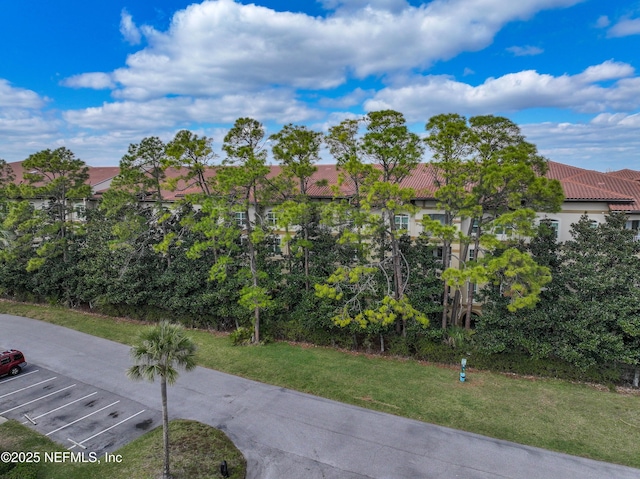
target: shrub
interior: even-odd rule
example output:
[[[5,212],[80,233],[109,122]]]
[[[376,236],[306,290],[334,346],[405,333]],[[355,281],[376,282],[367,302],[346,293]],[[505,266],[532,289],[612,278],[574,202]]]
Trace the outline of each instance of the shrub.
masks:
[[[253,332],[250,328],[240,327],[235,330],[235,331],[231,332],[229,337],[231,342],[234,346],[243,345],[247,345],[251,343]]]

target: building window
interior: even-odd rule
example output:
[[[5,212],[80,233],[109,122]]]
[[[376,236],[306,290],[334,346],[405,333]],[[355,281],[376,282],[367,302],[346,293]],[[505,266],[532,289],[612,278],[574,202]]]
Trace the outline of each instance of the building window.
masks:
[[[475,256],[475,250],[474,248],[470,248],[468,254],[468,259],[469,261],[473,261],[476,259]]]
[[[479,222],[477,218],[474,218],[473,221],[471,233],[471,236],[475,237],[476,236],[477,236],[479,228]]]
[[[282,249],[281,244],[282,238],[279,236],[276,235],[269,237],[267,243],[270,251],[276,254],[280,254],[282,253]]]
[[[435,221],[439,221],[441,225],[445,225],[446,221],[446,217],[445,214],[430,214],[428,215],[430,219]]]
[[[266,216],[266,223],[267,225],[272,227],[276,227],[278,223],[276,213],[272,211],[269,211]]]
[[[540,221],[540,224],[545,224],[553,230],[554,234],[554,238],[557,240],[559,236],[559,221],[554,219],[544,219]]]
[[[444,247],[442,246],[437,246],[433,251],[434,258],[435,258],[437,262],[443,264],[444,254]],[[451,265],[452,255],[451,249],[449,249],[448,262],[449,265]]]
[[[636,231],[637,233],[639,229],[640,231],[640,220],[631,220],[626,222],[626,229],[630,229]]]
[[[511,225],[497,225],[494,229],[494,233],[498,236],[511,236],[513,231],[513,226]]]
[[[409,227],[409,215],[405,214],[398,214],[400,215],[395,215],[394,222],[395,220],[395,225],[398,230],[407,231],[408,231]]]
[[[236,211],[235,216],[236,225],[243,229],[246,224],[246,213],[244,212],[237,212]]]
[[[473,297],[472,301],[473,303],[477,303],[479,302],[478,293],[479,290],[477,282],[472,284]]]

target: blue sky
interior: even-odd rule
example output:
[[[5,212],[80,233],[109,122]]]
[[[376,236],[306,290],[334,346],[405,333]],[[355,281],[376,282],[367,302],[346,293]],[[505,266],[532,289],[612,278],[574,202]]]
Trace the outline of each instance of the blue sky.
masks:
[[[90,165],[117,165],[129,145],[151,135],[169,141],[178,130],[185,128],[213,138],[218,148],[227,130],[239,116],[250,116],[263,122],[271,134],[289,122],[324,131],[342,120],[389,107],[404,113],[413,130],[422,134],[427,120],[435,114],[455,112],[467,116],[494,114],[511,118],[548,159],[601,171],[640,167],[640,1],[582,0],[296,0],[214,0],[198,3],[176,0],[141,1],[0,0],[0,158],[16,162],[41,149],[65,146]]]

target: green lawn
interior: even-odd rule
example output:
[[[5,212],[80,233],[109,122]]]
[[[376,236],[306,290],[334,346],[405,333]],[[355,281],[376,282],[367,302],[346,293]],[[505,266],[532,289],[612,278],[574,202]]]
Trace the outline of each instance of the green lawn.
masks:
[[[143,435],[117,451],[111,451],[112,457],[118,457],[120,462],[105,462],[104,456],[97,457],[101,462],[78,463],[61,457],[45,456],[45,452],[67,451],[49,439],[14,421],[9,421],[0,425],[0,451],[29,452],[32,461],[36,454],[40,462],[16,464],[15,469],[8,472],[12,479],[27,479],[45,477],[49,479],[153,479],[160,476],[163,468],[162,437],[162,427],[157,428]],[[193,421],[178,420],[170,422],[171,473],[175,479],[205,479],[222,477],[219,472],[219,465],[223,459],[227,461],[231,478],[244,479],[246,475],[246,460],[224,433],[212,427]],[[4,477],[0,471],[0,478]]]
[[[415,361],[362,355],[325,348],[276,343],[260,347],[232,347],[227,337],[197,330],[188,332],[197,344],[199,364],[222,371],[360,406],[520,443],[640,468],[640,394],[612,392],[605,388],[550,379],[524,378],[475,370],[470,357],[466,383],[459,383],[457,369],[426,364]],[[0,311],[40,319],[124,343],[130,344],[144,325],[55,308],[0,302]]]

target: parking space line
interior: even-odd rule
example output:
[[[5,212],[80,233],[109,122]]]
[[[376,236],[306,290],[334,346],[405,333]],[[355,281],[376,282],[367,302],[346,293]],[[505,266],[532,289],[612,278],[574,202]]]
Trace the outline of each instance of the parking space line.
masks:
[[[35,420],[36,420],[66,407],[70,405],[85,399],[98,393],[96,391],[85,396],[65,404],[61,406],[42,414],[33,418]],[[21,424],[27,424],[27,421],[25,421]]]
[[[65,425],[46,434],[44,436],[48,436],[63,429],[76,423],[101,411],[110,407],[120,402],[120,400],[118,400],[113,403],[106,406],[95,411]]]
[[[136,413],[121,421],[83,440],[78,443],[68,438],[67,439],[75,444],[67,449],[69,450],[74,448],[76,445],[82,447],[84,443],[122,424],[127,421],[146,411],[142,410]]]
[[[17,390],[7,394],[0,396],[0,399],[25,390],[31,388],[50,381],[55,379],[58,377],[54,377],[47,379],[34,384]]]
[[[28,371],[30,372],[23,373],[18,376],[12,377],[2,381],[1,383],[3,384],[7,382],[11,382],[11,381],[23,378],[26,376],[39,372],[39,370],[36,370],[32,371]]]
[[[76,386],[76,384],[74,384],[53,392],[33,400],[29,401],[25,403],[10,409],[0,412],[0,416],[17,409],[46,398]]]

